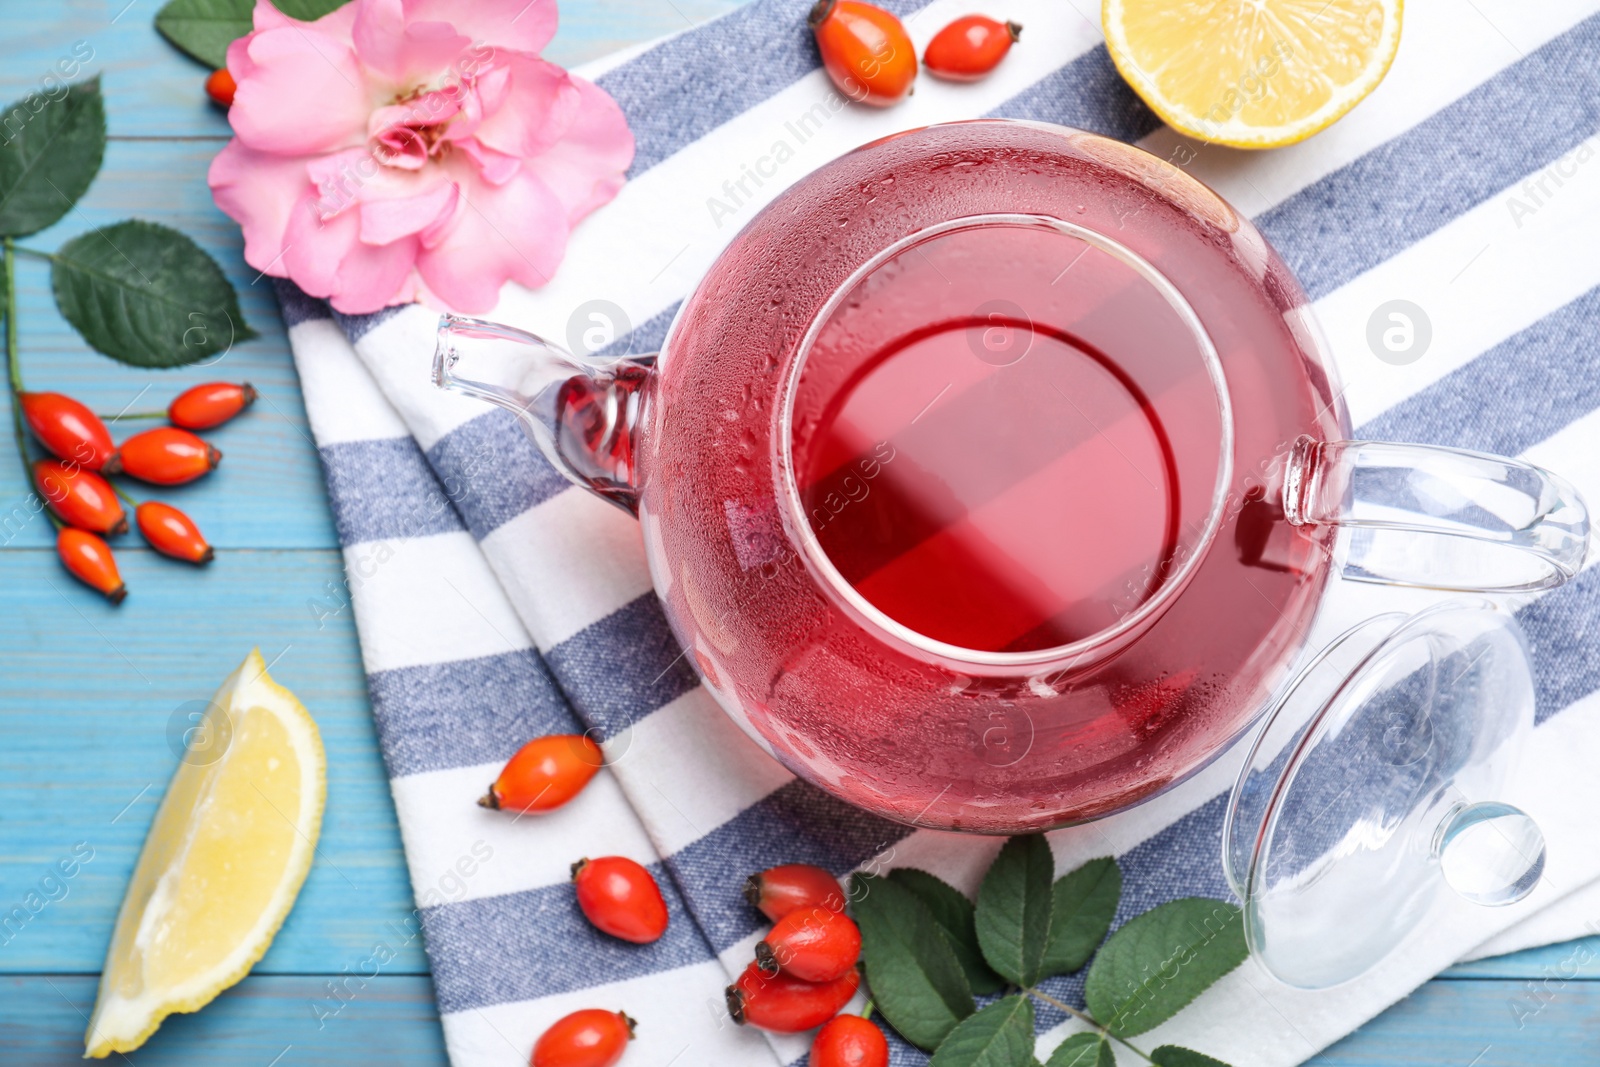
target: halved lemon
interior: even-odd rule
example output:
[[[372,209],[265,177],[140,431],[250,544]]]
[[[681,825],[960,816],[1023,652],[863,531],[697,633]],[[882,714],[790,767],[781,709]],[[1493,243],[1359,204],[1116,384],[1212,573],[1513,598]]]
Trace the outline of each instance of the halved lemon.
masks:
[[[1103,25],[1111,58],[1128,83],[1164,121],[1181,132],[1205,141],[1244,148],[1276,147],[1298,142],[1327,127],[1371,92],[1386,74],[1398,50],[1402,18],[1401,0],[1118,0],[1103,0]]]
[[[272,680],[257,649],[224,682],[186,737],[185,753],[152,824],[119,913],[86,1037],[86,1056],[97,1058],[138,1048],[171,1012],[194,1012],[244,976],[266,950],[293,903],[311,865],[325,801],[325,755],[316,724],[295,696]]]

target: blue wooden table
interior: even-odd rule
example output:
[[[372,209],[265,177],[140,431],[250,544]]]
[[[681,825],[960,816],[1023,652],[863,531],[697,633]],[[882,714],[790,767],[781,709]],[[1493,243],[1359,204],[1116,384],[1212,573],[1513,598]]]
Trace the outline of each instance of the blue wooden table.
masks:
[[[0,1062],[37,1065],[77,1062],[111,924],[138,849],[177,759],[168,729],[187,701],[204,698],[255,644],[319,720],[329,756],[328,808],[319,855],[293,913],[254,973],[198,1015],[174,1017],[127,1062],[298,1067],[309,1064],[441,1065],[446,1061],[424,953],[401,924],[412,908],[395,818],[372,727],[352,618],[311,607],[342,581],[341,561],[287,343],[269,288],[241,259],[238,229],[212,206],[203,176],[227,135],[226,121],[201,92],[205,72],[165,44],[151,28],[158,0],[0,0],[4,55],[0,101],[23,97],[81,40],[92,49],[108,101],[110,141],[101,175],[75,211],[27,244],[50,250],[83,230],[132,216],[165,222],[191,235],[221,261],[242,296],[244,315],[263,336],[237,347],[214,366],[167,372],[132,371],[90,352],[54,311],[45,265],[24,259],[18,271],[22,360],[29,387],[68,392],[101,411],[159,408],[190,383],[219,379],[254,382],[262,398],[252,411],[212,436],[227,458],[215,476],[165,495],[194,516],[219,552],[203,571],[156,556],[132,539],[117,551],[132,595],[116,609],[66,576],[54,557],[51,527],[25,507],[27,490],[8,434],[0,442]],[[1600,944],[1600,938],[1456,968],[1319,1058],[1317,1064],[1578,1065],[1600,1062]],[[549,58],[567,65],[710,18],[739,0],[568,0]],[[383,942],[395,955],[376,977],[346,980]],[[49,880],[56,863],[76,850],[93,856],[69,882]]]

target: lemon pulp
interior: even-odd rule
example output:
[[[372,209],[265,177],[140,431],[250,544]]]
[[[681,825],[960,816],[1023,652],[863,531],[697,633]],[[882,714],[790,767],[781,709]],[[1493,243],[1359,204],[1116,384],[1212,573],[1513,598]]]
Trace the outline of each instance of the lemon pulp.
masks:
[[[1126,80],[1163,120],[1179,131],[1202,140],[1248,149],[1293,144],[1330,125],[1374,89],[1389,69],[1399,45],[1403,0],[1126,0],[1103,0],[1103,24],[1111,57]]]
[[[257,650],[220,687],[197,730],[204,744],[190,743],[154,819],[119,912],[86,1038],[86,1056],[97,1058],[138,1048],[170,1013],[196,1010],[241,979],[264,953],[289,910],[311,865],[325,798],[325,757],[316,724],[298,699],[271,679]]]

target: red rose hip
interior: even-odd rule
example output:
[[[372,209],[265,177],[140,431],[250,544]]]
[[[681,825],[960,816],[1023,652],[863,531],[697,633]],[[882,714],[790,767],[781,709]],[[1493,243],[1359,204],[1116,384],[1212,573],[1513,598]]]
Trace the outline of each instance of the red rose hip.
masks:
[[[656,881],[645,867],[627,857],[611,856],[592,860],[582,859],[573,865],[572,874],[580,909],[596,928],[619,939],[640,944],[656,941],[664,934],[668,924],[668,909]]]
[[[774,867],[749,876],[743,888],[744,897],[770,920],[775,922],[791,912],[801,908],[820,907],[841,913],[845,907],[845,895],[837,879],[827,871],[811,864],[788,864]]]
[[[811,983],[780,972],[774,976],[765,975],[757,962],[752,962],[725,993],[729,1013],[735,1023],[752,1025],[765,1030],[782,1033],[797,1033],[817,1027],[837,1014],[851,1000],[859,985],[859,973],[854,969],[827,983]]]
[[[822,907],[811,907],[791,912],[779,920],[755,949],[756,960],[768,975],[782,971],[794,977],[813,982],[826,982],[837,978],[854,967],[860,955],[861,939],[858,927],[849,917]]]
[[[222,457],[220,452],[189,431],[173,427],[159,427],[138,433],[127,439],[107,461],[103,469],[108,474],[123,473],[149,483],[163,485],[183,484],[200,477],[215,468]]]
[[[197,385],[185,391],[172,401],[168,409],[168,418],[175,426],[192,431],[210,429],[229,421],[256,400],[259,393],[248,383],[211,382]]]
[[[887,1067],[889,1053],[887,1041],[882,1031],[869,1020],[857,1015],[838,1015],[819,1030],[810,1049],[809,1067]]]
[[[636,1023],[624,1013],[595,1009],[585,1009],[571,1013],[552,1024],[536,1042],[530,1061],[530,1067],[611,1067],[621,1059],[629,1041],[633,1039]]]
[[[924,53],[923,63],[930,72],[946,80],[973,81],[986,76],[1000,63],[1020,36],[1022,27],[1014,22],[1002,22],[980,15],[969,15],[954,21],[939,31],[929,43]]]
[[[808,16],[826,72],[842,93],[856,102],[881,107],[889,106],[910,95],[918,66],[914,47],[901,21],[893,13],[861,0],[817,0]]]
[[[235,80],[226,68],[221,68],[209,75],[205,83],[205,91],[212,100],[223,108],[230,108],[234,99],[237,88]]]
[[[69,525],[104,535],[125,533],[128,527],[126,515],[110,484],[98,474],[81,468],[75,464],[53,460],[39,460],[32,465],[36,487],[54,514]]]
[[[141,534],[156,550],[170,557],[197,564],[209,563],[214,557],[213,549],[205,540],[195,523],[181,510],[159,501],[144,501],[135,508],[135,519]]]
[[[52,454],[92,471],[99,471],[114,450],[109,432],[102,420],[79,401],[59,393],[20,393],[18,399],[24,419],[35,435]]]
[[[562,806],[578,794],[603,765],[603,754],[597,743],[586,735],[551,735],[529,741],[508,761],[498,778],[478,802],[483,807],[524,812],[546,811]]]
[[[57,541],[58,555],[67,570],[81,581],[103,594],[114,604],[120,604],[127,594],[126,586],[120,576],[112,551],[104,540],[92,533],[69,526],[58,530]]]

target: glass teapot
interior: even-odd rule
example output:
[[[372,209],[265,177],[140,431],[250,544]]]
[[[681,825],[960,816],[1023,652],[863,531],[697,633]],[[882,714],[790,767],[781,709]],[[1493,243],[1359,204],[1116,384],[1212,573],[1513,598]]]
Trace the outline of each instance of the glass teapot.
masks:
[[[1444,448],[1355,441],[1304,292],[1257,230],[1207,187],[1144,151],[1088,133],[1037,123],[985,119],[916,129],[868,144],[814,172],[778,197],[735,237],[679,311],[658,357],[581,358],[519,329],[448,315],[440,323],[435,382],[511,409],[550,461],[570,479],[639,516],[654,584],[677,637],[726,713],[791,770],[852,804],[914,826],[995,833],[1038,831],[1114,813],[1186,778],[1235,741],[1281,690],[1332,578],[1486,592],[1549,589],[1577,572],[1588,546],[1586,508],[1560,477],[1517,460]]]

